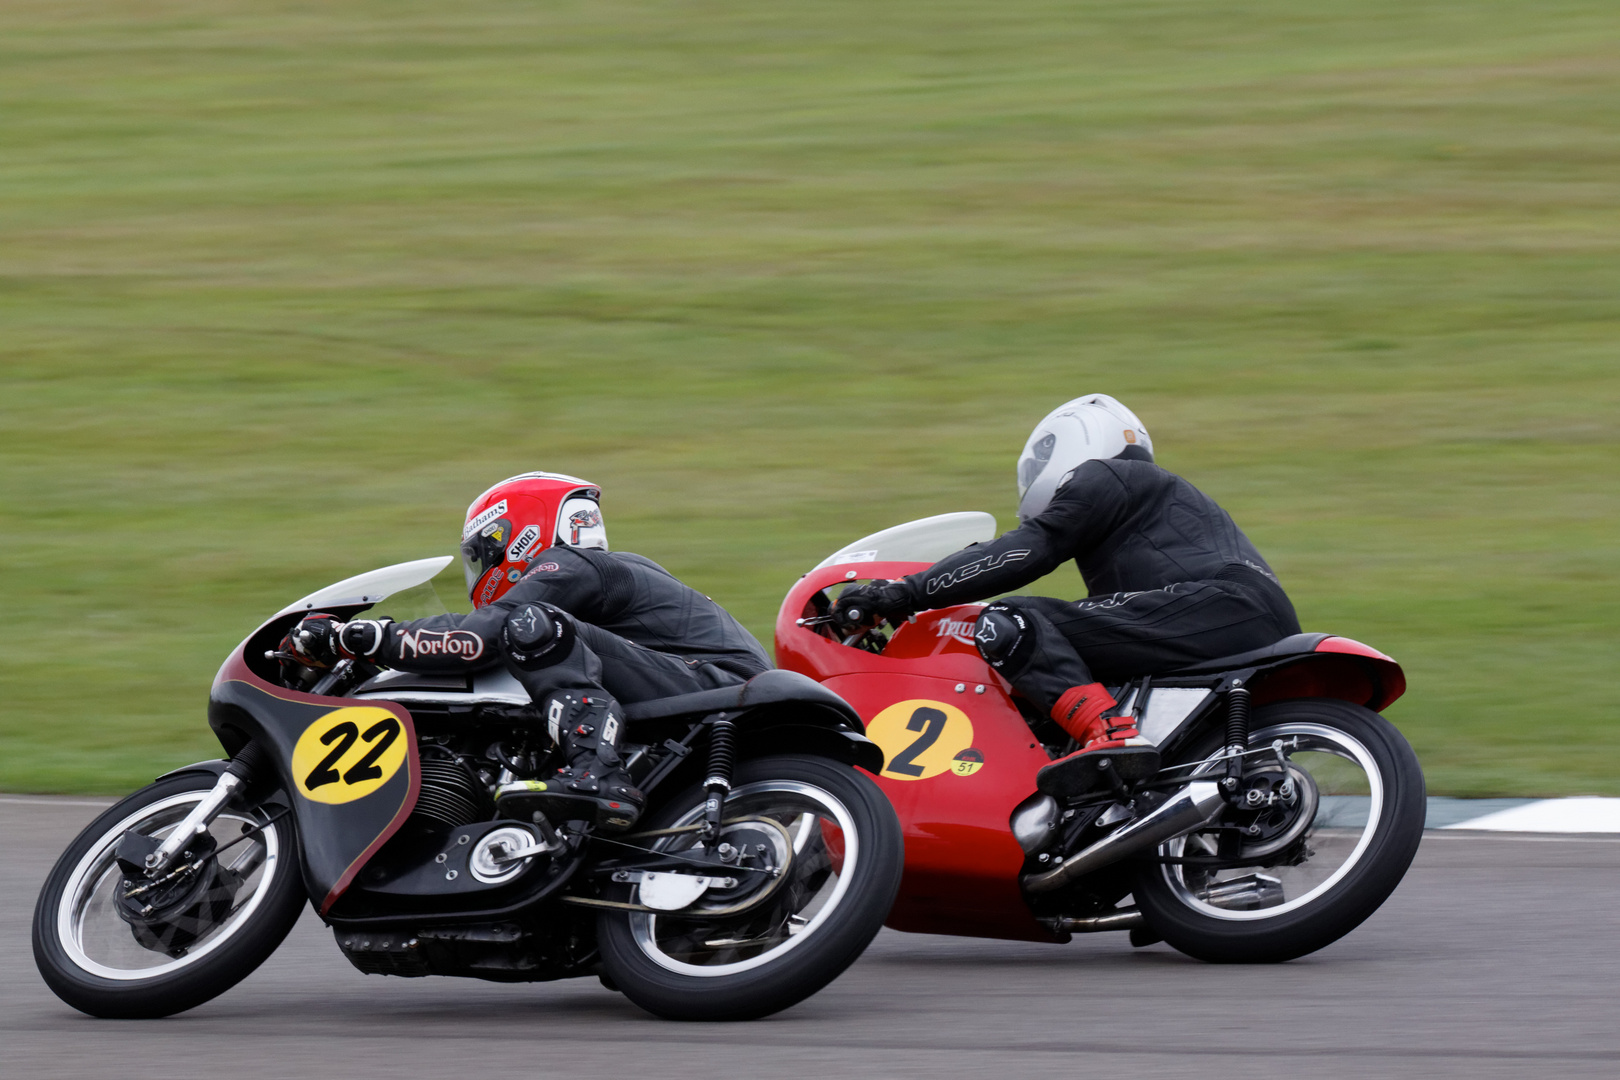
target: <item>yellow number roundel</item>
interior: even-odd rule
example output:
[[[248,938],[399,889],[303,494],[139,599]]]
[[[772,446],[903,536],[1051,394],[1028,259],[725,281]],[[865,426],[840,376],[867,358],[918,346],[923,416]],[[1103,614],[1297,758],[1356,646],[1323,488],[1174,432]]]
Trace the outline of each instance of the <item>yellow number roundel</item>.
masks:
[[[293,751],[291,767],[296,786],[305,798],[329,804],[347,803],[370,795],[391,779],[405,761],[407,749],[400,720],[389,711],[372,705],[340,708],[319,718],[302,733]]]
[[[961,710],[945,702],[923,699],[913,699],[895,703],[882,710],[867,727],[866,735],[882,748],[887,762],[880,775],[894,780],[916,780],[925,779],[953,770],[957,754],[972,746],[973,732],[971,721]]]

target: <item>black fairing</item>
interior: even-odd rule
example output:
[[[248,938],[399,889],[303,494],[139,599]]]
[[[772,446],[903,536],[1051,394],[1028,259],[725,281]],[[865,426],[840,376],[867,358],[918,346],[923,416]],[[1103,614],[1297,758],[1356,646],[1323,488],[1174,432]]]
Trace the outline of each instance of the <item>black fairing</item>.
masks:
[[[416,734],[409,712],[395,703],[314,697],[287,691],[273,692],[223,672],[211,691],[209,722],[227,747],[238,745],[250,739],[260,743],[275,766],[280,786],[288,795],[298,828],[303,876],[310,896],[324,915],[369,858],[393,835],[414,808],[419,782]],[[379,786],[360,797],[341,802],[322,802],[307,796],[292,768],[295,747],[305,732],[337,711],[359,705],[391,714],[401,724],[397,737],[404,747],[404,760]]]

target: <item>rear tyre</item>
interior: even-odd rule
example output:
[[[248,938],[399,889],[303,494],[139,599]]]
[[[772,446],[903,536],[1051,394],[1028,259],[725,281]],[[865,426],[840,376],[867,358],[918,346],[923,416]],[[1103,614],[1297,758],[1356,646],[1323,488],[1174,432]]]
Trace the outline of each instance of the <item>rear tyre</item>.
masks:
[[[609,911],[599,916],[598,937],[605,968],[614,985],[644,1010],[669,1019],[711,1021],[751,1020],[785,1009],[825,987],[856,960],[880,929],[898,892],[903,862],[902,834],[895,812],[875,783],[852,768],[815,757],[788,755],[747,761],[737,768],[726,806],[727,820],[767,818],[783,826],[777,831],[794,849],[786,873],[764,902],[739,914],[704,918],[702,901],[678,915]],[[642,832],[701,823],[705,792],[694,786],[641,822]],[[689,832],[649,843],[656,850],[678,851],[695,841]]]
[[[1403,878],[1421,841],[1426,808],[1425,783],[1415,755],[1399,730],[1373,711],[1336,699],[1304,699],[1281,702],[1256,710],[1251,719],[1250,749],[1270,748],[1280,741],[1290,766],[1287,774],[1264,755],[1249,758],[1256,770],[1273,769],[1277,784],[1290,779],[1304,820],[1244,816],[1227,811],[1215,824],[1238,821],[1261,830],[1262,838],[1243,843],[1252,860],[1233,868],[1144,863],[1135,875],[1133,893],[1151,929],[1179,951],[1209,962],[1281,962],[1314,952],[1353,930],[1384,902]],[[1181,838],[1159,847],[1161,857],[1221,858],[1219,833],[1207,832]],[[1197,772],[1225,770],[1217,736],[1182,758],[1205,763]]]
[[[297,840],[291,814],[274,819],[265,809],[227,807],[210,827],[216,853],[154,897],[152,910],[143,914],[142,903],[125,897],[139,883],[126,880],[112,853],[126,830],[165,837],[214,786],[214,776],[193,774],[162,780],[126,798],[96,819],[65,851],[45,883],[36,906],[32,938],[36,964],[47,985],[68,1005],[96,1017],[129,1019],[156,1018],[187,1010],[218,996],[252,972],[278,947],[298,918],[306,896],[297,867]]]

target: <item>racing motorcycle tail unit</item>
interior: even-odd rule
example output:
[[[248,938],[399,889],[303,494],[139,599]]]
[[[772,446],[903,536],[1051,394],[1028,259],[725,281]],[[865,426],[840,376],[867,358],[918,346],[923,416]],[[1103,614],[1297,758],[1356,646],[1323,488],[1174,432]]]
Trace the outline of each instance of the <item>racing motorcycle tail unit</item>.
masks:
[[[777,662],[834,690],[856,707],[886,759],[876,778],[898,811],[905,831],[905,875],[888,925],[907,931],[1059,942],[1076,933],[1125,930],[1137,946],[1163,941],[1192,956],[1215,962],[1271,962],[1306,955],[1350,932],[1380,906],[1402,879],[1421,840],[1425,803],[1423,774],[1407,741],[1380,713],[1406,689],[1400,664],[1368,645],[1324,633],[1297,634],[1249,652],[1131,678],[1104,679],[1116,705],[1107,724],[1133,730],[1158,753],[1157,770],[1133,775],[1098,764],[1095,783],[1052,795],[1038,791],[1038,773],[1080,747],[1047,713],[1025,700],[985,661],[973,638],[984,604],[925,611],[887,630],[873,620],[845,626],[833,618],[838,592],[849,585],[913,574],[948,552],[995,535],[990,515],[952,514],[903,525],[853,543],[801,578],[784,600],[775,629]]]
[[[570,800],[540,797],[564,762],[536,704],[504,668],[455,677],[410,675],[344,659],[325,672],[301,667],[277,648],[289,627],[314,608],[348,619],[400,590],[428,581],[450,560],[432,559],[379,570],[307,597],[273,617],[231,653],[213,684],[207,720],[229,756],[172,772],[98,816],[64,852],[41,891],[32,928],[36,962],[47,983],[67,1004],[95,1016],[133,1018],[169,1015],[208,1001],[244,978],[276,950],[308,902],[331,929],[338,949],[362,972],[399,976],[454,975],[509,982],[595,977],[657,1016],[695,1020],[746,1020],[787,1008],[825,986],[853,963],[880,928],[899,886],[902,859],[899,820],[871,778],[884,764],[853,708],[832,691],[795,672],[768,671],[740,685],[627,706],[614,751],[648,804],[628,831],[567,811]]]

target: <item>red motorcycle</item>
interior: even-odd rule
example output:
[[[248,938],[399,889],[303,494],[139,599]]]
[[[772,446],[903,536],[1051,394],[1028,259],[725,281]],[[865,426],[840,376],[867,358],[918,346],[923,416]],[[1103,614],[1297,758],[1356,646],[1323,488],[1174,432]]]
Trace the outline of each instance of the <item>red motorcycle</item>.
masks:
[[[1135,786],[1119,781],[1065,805],[1035,791],[1036,771],[1076,747],[1067,734],[1017,696],[978,654],[971,637],[980,604],[925,611],[886,632],[879,626],[838,627],[829,615],[837,590],[857,582],[912,574],[965,545],[995,536],[993,517],[972,513],[943,515],[884,530],[839,550],[799,580],[785,598],[776,623],[777,662],[827,685],[855,707],[886,760],[876,779],[897,810],[905,831],[904,879],[887,925],[904,931],[1057,942],[1079,932],[1128,930],[1135,946],[1163,940],[1193,957],[1220,962],[1275,962],[1306,955],[1345,935],[1377,909],[1401,880],[1421,840],[1426,794],[1419,764],[1404,737],[1378,713],[1404,693],[1405,677],[1396,661],[1361,642],[1321,633],[1294,635],[1264,648],[1138,679],[1111,689],[1162,753],[1162,771]]]

